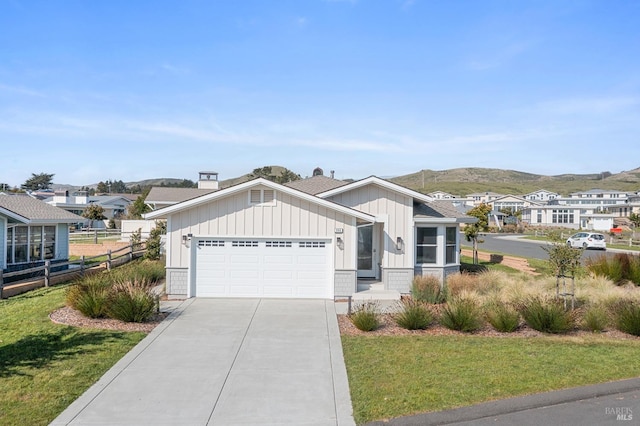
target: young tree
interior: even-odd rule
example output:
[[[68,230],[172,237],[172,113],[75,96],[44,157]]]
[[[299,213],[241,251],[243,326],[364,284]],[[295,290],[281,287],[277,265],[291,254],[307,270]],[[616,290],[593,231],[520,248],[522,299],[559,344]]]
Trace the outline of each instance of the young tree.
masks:
[[[150,235],[147,241],[147,250],[145,254],[145,258],[152,260],[156,260],[160,258],[161,254],[161,236],[166,234],[166,221],[156,221],[156,226],[150,231]]]
[[[629,217],[629,219],[633,224],[635,228],[640,227],[640,214],[637,214],[632,212]]]
[[[107,218],[104,215],[104,207],[94,204],[90,204],[83,210],[82,216],[90,220],[90,226],[92,229],[94,220],[103,220]]]
[[[286,168],[282,170],[280,175],[275,179],[276,182],[282,184],[289,182],[296,181],[301,179],[301,176]]]
[[[145,195],[139,195],[133,203],[128,206],[127,211],[127,219],[142,219],[142,215],[147,212],[151,211],[151,207],[145,203]]]
[[[473,263],[478,265],[478,243],[483,242],[479,237],[481,232],[487,232],[489,225],[489,220],[488,216],[491,211],[491,207],[488,205],[483,203],[468,211],[467,215],[475,217],[478,219],[474,224],[466,224],[464,231],[466,240],[473,243]]]
[[[24,184],[21,185],[21,188],[25,190],[35,191],[38,190],[49,189],[51,185],[54,174],[41,173],[39,174],[32,173],[32,177],[26,180]]]

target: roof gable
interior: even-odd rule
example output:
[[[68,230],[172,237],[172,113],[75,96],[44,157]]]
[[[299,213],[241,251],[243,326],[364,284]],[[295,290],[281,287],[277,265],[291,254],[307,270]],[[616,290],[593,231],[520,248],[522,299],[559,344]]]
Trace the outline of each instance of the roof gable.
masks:
[[[326,198],[360,188],[369,185],[377,185],[389,190],[411,197],[415,200],[421,202],[430,202],[434,200],[432,197],[407,188],[402,186],[374,176],[369,177],[361,180],[346,184],[336,188],[316,194],[319,197]]]
[[[188,200],[169,206],[162,208],[144,215],[144,219],[153,219],[166,217],[174,213],[188,209],[224,198],[231,195],[262,185],[287,194],[336,211],[370,222],[375,222],[375,217],[351,208],[329,201],[290,187],[279,184],[263,178],[259,178],[249,181]]]

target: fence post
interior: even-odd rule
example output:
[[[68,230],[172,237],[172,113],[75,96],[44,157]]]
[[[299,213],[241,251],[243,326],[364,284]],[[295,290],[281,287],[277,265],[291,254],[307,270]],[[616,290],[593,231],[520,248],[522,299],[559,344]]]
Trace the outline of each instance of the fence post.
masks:
[[[98,230],[96,230],[98,229],[94,230],[94,244],[98,244]]]
[[[633,241],[631,237],[629,240],[629,244],[630,248],[632,245],[632,241]]]
[[[133,259],[134,244],[133,241],[130,241],[129,261],[130,263]]]
[[[44,279],[44,283],[45,287],[49,287],[50,283],[51,263],[50,259],[45,261]]]
[[[80,271],[81,277],[84,277],[85,263],[85,255],[81,255]]]
[[[4,270],[0,269],[0,299],[3,299],[3,289],[4,285],[3,276],[3,271]]]
[[[110,271],[111,270],[112,258],[111,250],[108,250],[107,253],[107,259],[106,266],[108,271]]]

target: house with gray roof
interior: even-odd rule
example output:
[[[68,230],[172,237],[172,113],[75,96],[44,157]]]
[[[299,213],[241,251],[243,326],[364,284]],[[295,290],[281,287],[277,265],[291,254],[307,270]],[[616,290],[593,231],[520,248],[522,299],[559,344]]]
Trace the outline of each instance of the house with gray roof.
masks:
[[[26,195],[0,195],[0,270],[11,271],[23,269],[37,265],[49,259],[52,263],[69,260],[69,231],[70,225],[84,220],[84,218]]]
[[[436,201],[426,195],[374,176],[357,181],[347,182],[324,176],[314,172],[314,176],[282,185],[263,178],[259,178],[171,204],[146,214],[148,220],[167,219],[166,268],[166,290],[169,295],[184,297],[330,298],[351,296],[372,287],[398,294],[409,293],[414,275],[435,275],[441,280],[460,269],[460,224],[476,222],[475,218],[462,214],[451,202],[443,200]]]

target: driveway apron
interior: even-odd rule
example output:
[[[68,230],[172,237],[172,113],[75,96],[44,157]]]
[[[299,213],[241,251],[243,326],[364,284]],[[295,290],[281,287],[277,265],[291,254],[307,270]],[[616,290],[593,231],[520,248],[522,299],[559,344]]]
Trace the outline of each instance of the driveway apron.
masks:
[[[239,299],[188,299],[183,304],[54,421],[53,425],[283,425],[354,425],[346,373],[333,300]]]

